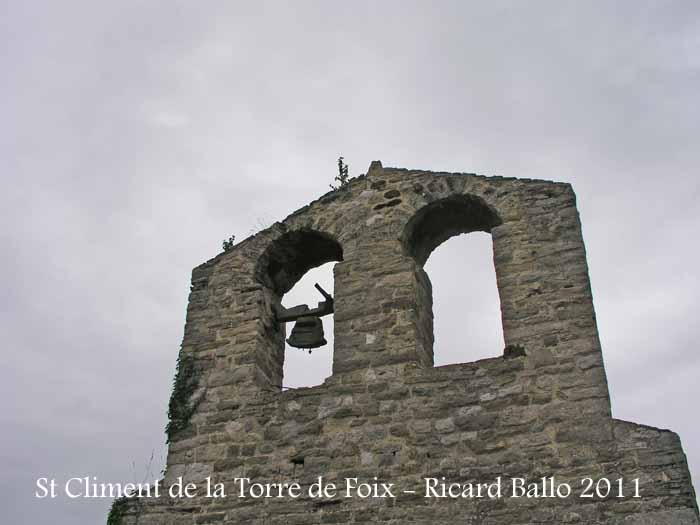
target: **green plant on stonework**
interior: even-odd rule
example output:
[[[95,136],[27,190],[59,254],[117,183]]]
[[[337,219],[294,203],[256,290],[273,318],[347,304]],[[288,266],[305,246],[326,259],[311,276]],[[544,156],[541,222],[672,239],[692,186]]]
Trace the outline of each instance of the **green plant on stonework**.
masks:
[[[504,348],[503,359],[510,359],[518,357],[526,356],[527,354],[525,349],[522,345],[518,344],[509,344]]]
[[[222,245],[222,247],[225,252],[230,250],[233,246],[235,241],[235,235],[231,235],[228,239],[223,240]]]
[[[349,167],[344,162],[344,157],[338,157],[338,174],[334,179],[334,181],[338,182],[338,186],[334,186],[332,183],[330,186],[333,190],[336,190],[343,187],[349,183],[349,173],[348,171]]]
[[[127,505],[128,497],[122,497],[114,500],[111,506],[107,519],[107,525],[121,525],[123,516],[126,514],[127,509]]]
[[[192,403],[191,398],[197,387],[198,381],[194,364],[194,358],[190,355],[180,353],[178,358],[175,376],[173,383],[173,388],[169,403],[168,414],[169,421],[165,429],[167,438],[165,443],[170,443],[176,433],[187,426],[191,417],[194,413],[196,409],[197,403]]]

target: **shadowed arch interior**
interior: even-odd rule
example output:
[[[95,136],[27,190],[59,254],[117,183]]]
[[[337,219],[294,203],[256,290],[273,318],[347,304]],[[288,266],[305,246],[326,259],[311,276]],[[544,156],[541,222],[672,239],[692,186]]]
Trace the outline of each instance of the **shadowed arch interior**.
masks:
[[[305,273],[311,269],[331,261],[343,261],[343,251],[341,245],[329,235],[313,230],[294,230],[284,234],[274,241],[264,253],[258,267],[258,279],[266,285],[273,289],[276,294],[281,297],[293,287]]]
[[[404,248],[417,262],[422,267],[434,249],[448,239],[456,235],[476,231],[490,232],[493,227],[500,225],[502,221],[496,212],[479,197],[471,195],[455,195],[430,203],[419,210],[406,225],[403,237]]]

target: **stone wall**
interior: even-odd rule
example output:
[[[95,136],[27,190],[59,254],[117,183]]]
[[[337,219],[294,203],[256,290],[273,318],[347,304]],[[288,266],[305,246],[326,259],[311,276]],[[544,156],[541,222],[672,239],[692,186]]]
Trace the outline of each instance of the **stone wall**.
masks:
[[[390,482],[419,492],[390,498],[276,499],[130,499],[122,523],[130,525],[241,523],[272,524],[347,523],[655,523],[698,523],[698,512],[686,462],[678,437],[674,433],[613,419],[589,283],[585,253],[573,190],[568,183],[384,168],[376,161],[367,173],[194,269],[181,355],[193,361],[196,379],[189,403],[195,410],[186,427],[170,436],[165,485],[180,477],[199,484],[207,477],[236,491],[231,481],[244,476],[258,482],[297,481],[306,487],[322,476],[330,482],[353,478]],[[429,277],[421,268],[434,248],[453,235],[479,230],[491,233],[506,345],[521,345],[526,353],[433,368],[432,295]],[[273,307],[309,268],[336,260],[333,373],[321,386],[281,391],[285,330],[275,322]],[[533,481],[550,476],[572,485],[578,493],[567,498],[423,498],[424,477],[444,478],[451,482],[492,482],[497,478],[523,477]],[[640,498],[579,498],[581,478],[639,479]]]

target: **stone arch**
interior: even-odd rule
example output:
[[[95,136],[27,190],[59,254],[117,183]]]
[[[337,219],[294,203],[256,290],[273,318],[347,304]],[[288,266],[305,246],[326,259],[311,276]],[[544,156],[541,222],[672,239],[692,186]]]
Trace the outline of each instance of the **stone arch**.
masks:
[[[330,234],[313,229],[306,228],[286,231],[271,241],[258,260],[255,271],[255,279],[262,287],[265,307],[261,317],[262,328],[256,358],[257,368],[271,386],[278,388],[282,387],[285,346],[285,324],[278,323],[275,314],[275,307],[281,304],[282,297],[310,270],[328,262],[343,260],[343,248],[339,241]],[[308,304],[313,308],[315,304]]]
[[[503,223],[495,209],[487,204],[481,197],[469,194],[458,194],[434,201],[419,209],[408,222],[405,227],[402,237],[404,248],[408,254],[412,256],[421,267],[425,264],[430,254],[438,246],[453,236],[474,231],[481,231],[490,233],[492,229]]]
[[[281,296],[292,288],[297,281],[308,271],[327,262],[343,260],[343,250],[341,244],[330,234],[311,229],[301,229],[289,231],[274,239],[264,251],[258,262],[256,273],[257,280],[262,284],[269,287],[277,294]]]
[[[424,361],[432,366],[434,362],[434,345],[433,290],[431,280],[423,268],[432,252],[447,240],[458,235],[479,231],[491,234],[492,229],[503,223],[497,211],[482,198],[471,194],[456,194],[433,201],[420,208],[406,223],[401,236],[404,252],[415,261],[415,275],[417,335],[418,345],[425,357]]]

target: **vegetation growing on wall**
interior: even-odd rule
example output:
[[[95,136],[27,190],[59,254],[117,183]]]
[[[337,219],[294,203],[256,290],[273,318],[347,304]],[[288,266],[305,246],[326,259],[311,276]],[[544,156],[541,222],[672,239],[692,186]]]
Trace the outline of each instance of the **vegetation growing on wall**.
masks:
[[[330,187],[334,190],[341,188],[349,183],[349,167],[344,162],[344,157],[338,157],[338,175],[333,179],[338,183],[337,187],[331,184]]]
[[[503,357],[507,359],[525,356],[527,355],[525,348],[521,345],[517,344],[509,344],[504,348]]]
[[[229,238],[222,241],[222,247],[224,251],[228,251],[232,248],[233,248],[235,240],[235,235],[231,235]]]
[[[122,497],[114,500],[111,506],[107,519],[107,525],[121,525],[123,516],[126,515],[128,498],[126,497]]]
[[[181,353],[178,359],[171,397],[170,397],[168,413],[169,421],[166,427],[167,443],[170,443],[175,434],[185,428],[188,424],[191,417],[195,411],[197,403],[191,402],[191,398],[197,387],[198,381],[194,364],[194,358],[190,355]]]

